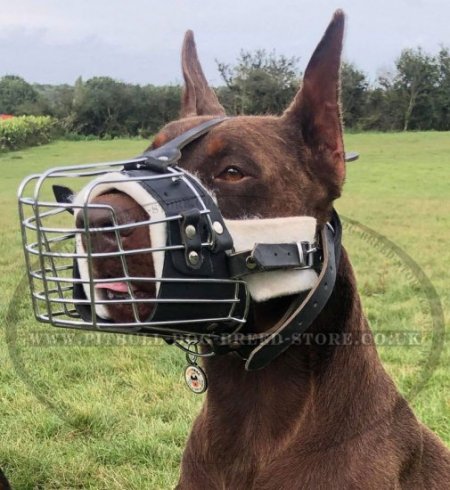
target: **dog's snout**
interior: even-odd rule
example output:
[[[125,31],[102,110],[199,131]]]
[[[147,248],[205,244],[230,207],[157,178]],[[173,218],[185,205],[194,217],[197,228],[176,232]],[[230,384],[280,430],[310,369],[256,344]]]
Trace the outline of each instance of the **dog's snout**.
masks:
[[[94,252],[112,252],[118,250],[121,244],[125,249],[138,248],[148,239],[148,233],[141,224],[149,219],[145,212],[131,197],[119,192],[113,192],[95,197],[86,209],[79,209],[76,218],[76,227],[81,231],[83,243],[86,243],[88,235]]]
[[[130,197],[122,193],[116,192],[101,195],[93,199],[90,206],[85,210],[80,208],[76,218],[76,225],[78,229],[86,229],[104,234],[114,233],[117,226],[120,226],[120,236],[125,237],[130,235],[138,229],[140,223],[144,222],[148,219],[144,210]],[[132,225],[130,226],[121,227],[125,225]]]
[[[134,199],[125,193],[113,191],[95,197],[91,200],[86,208],[80,208],[76,216],[76,226],[79,231],[83,248],[96,256],[92,257],[92,270],[94,279],[105,279],[109,281],[97,284],[96,289],[101,299],[107,301],[105,307],[110,318],[115,322],[123,322],[128,323],[136,321],[136,312],[128,302],[130,289],[137,304],[138,317],[142,319],[148,318],[154,309],[154,303],[142,301],[155,298],[156,294],[155,282],[142,280],[142,278],[151,278],[155,276],[152,254],[148,251],[151,247],[149,228],[150,215]],[[135,252],[124,257],[120,254],[122,249],[126,251],[132,250]]]
[[[86,215],[89,229],[96,228],[108,228],[114,226],[114,219],[112,210],[107,208],[94,208],[86,210],[86,214],[82,209],[78,214],[76,220],[76,224],[77,228],[81,229],[85,228],[85,213]]]

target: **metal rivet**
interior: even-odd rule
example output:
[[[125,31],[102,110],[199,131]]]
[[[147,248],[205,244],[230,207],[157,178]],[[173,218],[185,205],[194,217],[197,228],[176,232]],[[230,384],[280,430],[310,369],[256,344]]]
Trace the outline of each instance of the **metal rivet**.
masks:
[[[246,259],[246,267],[251,270],[255,269],[257,265],[253,257],[252,256],[248,256]]]
[[[213,228],[216,233],[220,235],[222,234],[224,230],[222,224],[220,222],[216,221],[213,224]]]
[[[190,251],[188,255],[189,262],[193,265],[197,265],[199,262],[200,258],[198,253],[194,251]]]
[[[186,226],[185,231],[186,236],[191,239],[196,235],[196,230],[195,226],[191,224]]]
[[[194,225],[187,225],[183,232],[185,232],[187,237],[190,238],[194,238],[197,233],[197,230]]]

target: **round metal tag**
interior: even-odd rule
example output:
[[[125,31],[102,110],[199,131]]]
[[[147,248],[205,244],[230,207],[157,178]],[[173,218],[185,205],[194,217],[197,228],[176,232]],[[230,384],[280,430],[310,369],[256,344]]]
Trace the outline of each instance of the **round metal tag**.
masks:
[[[185,370],[184,374],[186,383],[190,390],[197,394],[200,394],[205,392],[207,388],[207,378],[205,373],[202,368],[197,365],[188,365]]]

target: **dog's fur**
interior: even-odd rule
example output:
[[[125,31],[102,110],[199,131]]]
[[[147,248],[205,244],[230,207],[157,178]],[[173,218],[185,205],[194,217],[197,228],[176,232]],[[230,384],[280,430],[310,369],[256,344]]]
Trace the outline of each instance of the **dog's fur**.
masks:
[[[184,453],[178,490],[361,489],[445,489],[450,487],[450,453],[438,438],[419,422],[383,368],[373,344],[364,346],[293,346],[262,371],[246,372],[242,360],[230,354],[207,359],[205,364],[210,386],[202,410],[195,422]],[[238,117],[227,120],[184,150],[181,165],[197,174],[215,193],[224,216],[233,219],[246,215],[268,217],[307,215],[316,217],[320,226],[328,220],[334,200],[339,197],[344,180],[345,168],[339,100],[339,73],[345,15],[337,11],[306,68],[302,87],[283,116]],[[207,83],[198,60],[192,33],[188,32],[184,41],[182,66],[185,82],[181,119],[167,125],[156,137],[152,147],[158,146],[205,120],[225,112]],[[343,251],[335,287],[331,299],[311,328],[312,332],[350,334],[355,339],[371,334],[362,310],[353,272],[347,254]],[[288,298],[255,305],[247,331],[262,331],[273,325],[288,305]],[[122,205],[113,204],[120,215]],[[102,202],[113,199],[105,195]]]
[[[6,477],[0,468],[0,490],[11,490],[11,488],[8,481],[7,481]]]

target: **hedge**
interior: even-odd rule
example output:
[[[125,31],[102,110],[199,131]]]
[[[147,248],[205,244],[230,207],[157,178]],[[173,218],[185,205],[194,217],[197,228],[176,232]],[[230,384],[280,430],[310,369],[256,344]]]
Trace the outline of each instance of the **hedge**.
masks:
[[[60,134],[60,128],[57,120],[49,116],[20,116],[0,121],[0,151],[5,151],[21,149],[26,147],[46,144]]]

